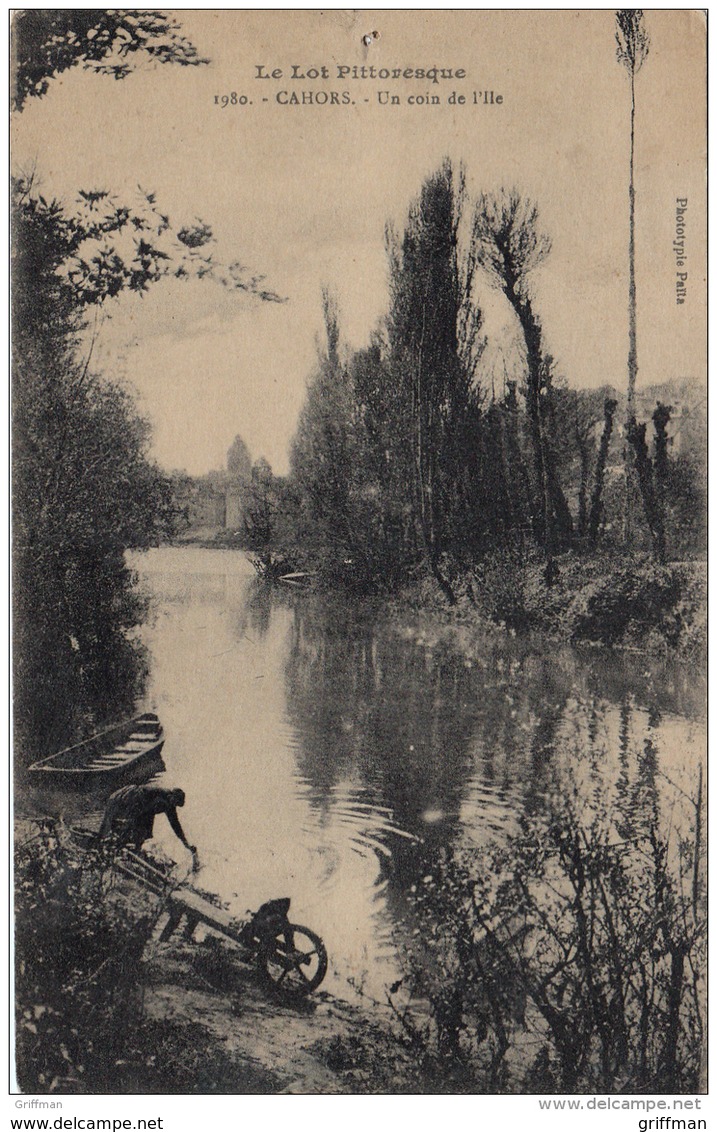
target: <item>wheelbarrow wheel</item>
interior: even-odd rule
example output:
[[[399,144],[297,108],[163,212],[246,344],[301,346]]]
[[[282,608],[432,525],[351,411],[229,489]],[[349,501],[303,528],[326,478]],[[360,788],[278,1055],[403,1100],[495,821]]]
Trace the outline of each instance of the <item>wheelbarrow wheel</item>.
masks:
[[[319,936],[309,928],[299,925],[289,924],[261,948],[258,958],[262,981],[277,993],[286,998],[300,998],[314,991],[324,979],[328,966],[328,956],[323,942]]]

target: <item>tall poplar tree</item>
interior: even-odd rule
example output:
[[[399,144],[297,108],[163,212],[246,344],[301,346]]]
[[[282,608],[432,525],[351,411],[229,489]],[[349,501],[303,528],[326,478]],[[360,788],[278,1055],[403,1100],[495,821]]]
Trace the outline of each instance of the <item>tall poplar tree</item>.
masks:
[[[473,302],[473,282],[477,262],[470,243],[466,251],[459,248],[459,234],[465,199],[464,171],[455,171],[447,159],[438,170],[424,181],[419,195],[412,203],[403,234],[387,229],[391,299],[387,325],[389,373],[405,418],[410,421],[408,435],[411,453],[410,496],[422,549],[439,583],[451,597],[439,565],[458,500],[454,492],[464,454],[465,423],[470,412],[475,367],[481,351],[481,314]]]
[[[627,407],[628,422],[635,419],[634,403],[637,368],[635,253],[635,196],[634,173],[635,133],[635,78],[648,54],[650,39],[645,29],[642,10],[618,10],[616,14],[616,58],[626,69],[630,83],[631,110],[630,119],[629,202],[629,332]]]
[[[635,137],[635,78],[648,55],[650,39],[645,29],[642,10],[623,10],[616,11],[616,54],[618,62],[624,66],[629,76],[631,105],[630,118],[629,202],[629,272],[628,319],[629,323],[626,436],[634,435],[635,417],[635,390],[638,366],[637,357],[637,332],[636,315],[637,309],[635,267],[635,197],[634,172]],[[624,533],[625,541],[629,542],[632,536],[632,518],[634,490],[630,458],[630,442],[625,443],[625,500]]]
[[[308,523],[299,541],[305,544],[314,543],[314,548],[329,557],[338,557],[350,553],[355,535],[351,513],[351,490],[355,461],[353,455],[353,402],[347,370],[343,360],[340,342],[340,317],[336,294],[325,286],[321,295],[326,340],[318,345],[318,365],[308,389],[291,452],[291,479],[300,498],[302,517]]]

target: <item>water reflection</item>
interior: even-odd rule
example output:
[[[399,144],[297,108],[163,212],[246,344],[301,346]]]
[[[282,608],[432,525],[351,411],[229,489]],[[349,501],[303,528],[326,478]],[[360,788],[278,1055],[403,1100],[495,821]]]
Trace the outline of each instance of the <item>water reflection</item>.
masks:
[[[407,894],[444,846],[474,847],[512,836],[524,811],[542,814],[569,777],[583,806],[614,810],[617,836],[629,840],[656,812],[675,829],[688,819],[704,745],[701,690],[679,666],[648,665],[644,659],[571,648],[392,615],[386,609],[315,594],[270,591],[257,585],[251,566],[240,553],[189,549],[154,550],[133,560],[154,607],[142,637],[152,659],[145,708],[158,711],[165,725],[167,777],[187,790],[186,829],[202,849],[201,885],[220,894],[239,913],[272,896],[291,895],[294,916],[321,931],[330,950],[334,988],[345,994],[347,976],[364,977],[375,994],[397,976],[396,948],[410,920]],[[170,833],[157,829],[163,849],[179,852]]]
[[[468,693],[468,674],[457,656],[429,656],[416,643],[404,642],[389,631],[382,632],[377,622],[336,601],[297,601],[294,612],[289,653],[285,668],[288,715],[299,740],[296,763],[313,787],[316,801],[329,807],[336,784],[345,779],[358,780],[368,789],[373,803],[388,809],[401,830],[430,837],[439,824],[441,840],[450,840],[458,832],[460,805],[470,771],[471,712],[461,710]]]
[[[608,656],[493,635],[453,635],[425,626],[401,626],[380,610],[360,609],[339,600],[301,596],[294,609],[285,673],[288,714],[297,739],[296,762],[313,791],[312,802],[325,814],[339,815],[336,794],[339,782],[352,782],[355,798],[364,797],[414,839],[397,844],[390,825],[377,825],[373,830],[387,905],[395,921],[406,915],[405,892],[433,864],[437,850],[459,843],[477,846],[515,833],[520,813],[544,814],[555,791],[575,789],[576,803],[586,811],[614,811],[616,835],[629,841],[658,821],[691,821],[689,797],[704,748],[701,724],[677,713],[678,706],[696,706],[673,669],[656,670],[617,658],[613,668]]]

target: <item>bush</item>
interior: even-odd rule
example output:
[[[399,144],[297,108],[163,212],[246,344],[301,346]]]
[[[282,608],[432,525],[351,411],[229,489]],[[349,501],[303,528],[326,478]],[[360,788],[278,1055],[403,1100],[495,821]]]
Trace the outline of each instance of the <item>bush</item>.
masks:
[[[525,565],[522,559],[509,553],[495,552],[484,557],[474,569],[474,590],[476,603],[479,609],[486,617],[509,628],[522,629],[527,628],[530,623],[527,588],[527,577]]]
[[[537,630],[560,638],[611,645],[628,645],[659,653],[672,650],[699,661],[704,658],[706,630],[704,573],[698,564],[659,565],[647,557],[628,560],[565,554],[555,561],[559,571],[553,585],[546,585],[544,563],[498,552],[485,557],[474,569],[470,585],[478,612],[494,622],[513,630]]]
[[[125,1045],[138,1030],[142,1012],[138,966],[155,919],[155,908],[141,900],[130,902],[111,887],[113,873],[96,854],[81,854],[66,843],[49,823],[16,854],[16,959],[17,1077],[23,1092],[99,1091],[98,1082],[116,1081],[117,1063],[122,1061]]]
[[[574,638],[592,640],[612,644],[622,641],[628,634],[640,641],[650,629],[659,629],[671,647],[678,644],[681,625],[675,614],[682,595],[683,579],[675,568],[659,565],[648,560],[615,567],[591,583],[578,593],[571,610],[572,634]]]
[[[469,1091],[512,1092],[698,1092],[701,1086],[704,938],[699,845],[688,839],[673,848],[659,835],[656,818],[623,840],[619,821],[602,812],[581,816],[574,801],[558,799],[549,818],[525,817],[521,835],[509,848],[492,850],[479,862],[460,851],[446,853],[414,889],[415,941],[406,950],[406,978],[391,989],[394,1009],[428,1073],[445,1078],[446,1065]]]

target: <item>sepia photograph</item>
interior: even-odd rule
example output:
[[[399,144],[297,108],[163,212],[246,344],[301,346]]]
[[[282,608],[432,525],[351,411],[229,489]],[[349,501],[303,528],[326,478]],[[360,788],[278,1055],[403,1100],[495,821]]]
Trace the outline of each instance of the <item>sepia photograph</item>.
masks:
[[[699,9],[347,10],[25,8],[10,13],[13,913],[11,1092],[53,1108],[66,1096],[361,1095],[591,1096],[672,1098],[660,1129],[707,1127],[693,1108],[706,1091],[707,13]]]

